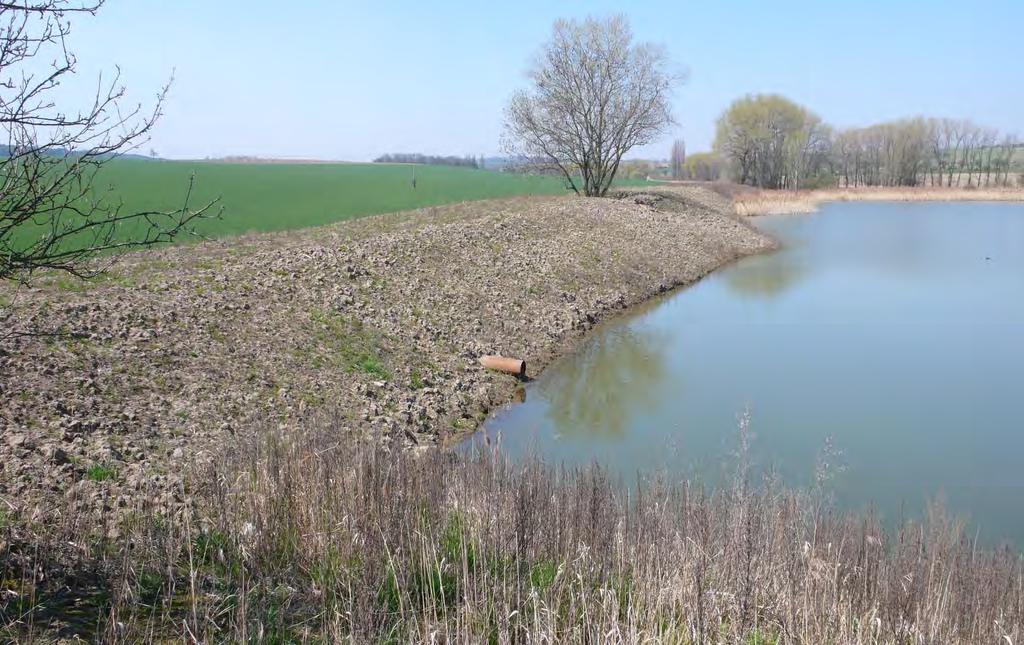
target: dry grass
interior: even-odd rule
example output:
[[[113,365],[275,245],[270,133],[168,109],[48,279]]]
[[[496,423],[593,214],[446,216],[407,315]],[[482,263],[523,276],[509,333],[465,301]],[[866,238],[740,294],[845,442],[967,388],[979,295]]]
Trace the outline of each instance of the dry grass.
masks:
[[[811,190],[783,191],[750,189],[734,189],[726,191],[732,199],[737,214],[747,216],[816,212],[821,203],[833,201],[898,201],[902,202],[935,201],[943,202],[956,201],[1024,201],[1024,189],[1004,188],[981,188],[977,189],[930,187],[901,187],[897,188],[877,187],[862,188],[842,188]]]
[[[337,426],[322,420],[297,433],[269,429],[230,455],[204,478],[202,515],[162,521],[144,505],[116,526],[64,514],[41,530],[26,518],[6,518],[0,539],[0,639],[78,637],[102,641],[404,642],[911,643],[1019,643],[1024,635],[1024,584],[1018,551],[982,549],[937,510],[923,523],[886,533],[873,516],[835,514],[822,493],[788,490],[767,482],[752,488],[741,457],[735,465],[733,484],[714,493],[661,477],[624,489],[599,469],[566,472],[537,463],[513,465],[491,452],[469,457],[434,450],[418,455],[339,441]]]

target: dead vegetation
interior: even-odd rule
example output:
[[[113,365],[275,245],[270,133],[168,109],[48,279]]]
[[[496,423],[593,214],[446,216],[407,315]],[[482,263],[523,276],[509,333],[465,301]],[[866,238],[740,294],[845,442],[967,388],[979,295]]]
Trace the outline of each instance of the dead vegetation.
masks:
[[[784,191],[752,189],[748,187],[729,187],[719,186],[716,190],[732,198],[736,213],[743,216],[807,213],[815,212],[822,203],[833,201],[879,201],[912,202],[935,201],[939,202],[960,201],[1024,201],[1024,190],[1011,188],[903,187],[871,187]]]
[[[936,509],[922,522],[887,532],[871,514],[845,515],[834,512],[823,490],[797,491],[748,480],[742,457],[730,466],[732,484],[713,492],[662,475],[626,487],[598,469],[566,472],[537,463],[510,464],[493,451],[472,455],[388,451],[376,443],[347,441],[332,419],[322,418],[295,432],[267,426],[226,455],[202,479],[202,513],[161,521],[143,501],[121,520],[65,515],[45,526],[8,517],[0,533],[0,637],[62,636],[112,642],[163,641],[297,642],[948,643],[1015,643],[1024,635],[1024,585],[1019,553],[981,547]]]

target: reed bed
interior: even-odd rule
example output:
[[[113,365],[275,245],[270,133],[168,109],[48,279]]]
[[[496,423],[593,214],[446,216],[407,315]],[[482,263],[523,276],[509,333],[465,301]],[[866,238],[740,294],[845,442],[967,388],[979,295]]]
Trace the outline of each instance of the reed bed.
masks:
[[[806,213],[815,212],[822,203],[833,201],[894,201],[907,202],[930,201],[942,202],[961,201],[1024,201],[1024,189],[1006,188],[980,188],[974,189],[951,187],[868,187],[864,188],[838,188],[814,190],[763,190],[755,189],[730,191],[736,214],[747,216]]]
[[[798,492],[769,481],[752,482],[742,454],[731,467],[730,483],[712,491],[659,475],[625,486],[597,467],[569,471],[534,461],[513,464],[492,448],[472,454],[432,451],[416,454],[346,440],[329,421],[296,433],[270,429],[235,450],[201,478],[194,512],[172,518],[144,505],[98,519],[59,514],[43,519],[7,517],[0,542],[0,640],[72,638],[109,642],[184,640],[192,642],[517,643],[1019,643],[1024,636],[1024,585],[1020,552],[1010,548],[982,548],[937,508],[922,522],[887,532],[874,515],[836,513],[822,489]]]

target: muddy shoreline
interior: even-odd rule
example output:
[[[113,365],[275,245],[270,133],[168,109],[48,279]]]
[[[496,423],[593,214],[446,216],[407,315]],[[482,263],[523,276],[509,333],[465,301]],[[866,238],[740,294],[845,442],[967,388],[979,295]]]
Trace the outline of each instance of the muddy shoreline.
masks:
[[[120,509],[139,496],[168,512],[191,502],[190,472],[210,466],[218,456],[272,418],[284,432],[330,415],[345,436],[372,436],[396,446],[421,448],[472,433],[491,410],[511,400],[520,384],[515,378],[482,370],[476,359],[487,352],[526,358],[530,377],[575,346],[596,323],[700,278],[730,261],[775,247],[774,242],[733,215],[728,201],[702,187],[674,187],[620,194],[616,199],[526,198],[467,203],[373,217],[303,231],[246,237],[129,256],[99,282],[83,283],[58,276],[42,277],[32,289],[0,294],[15,302],[10,320],[27,329],[59,330],[59,335],[9,337],[0,342],[0,430],[0,498],[19,513],[41,516],[58,507],[99,515]]]

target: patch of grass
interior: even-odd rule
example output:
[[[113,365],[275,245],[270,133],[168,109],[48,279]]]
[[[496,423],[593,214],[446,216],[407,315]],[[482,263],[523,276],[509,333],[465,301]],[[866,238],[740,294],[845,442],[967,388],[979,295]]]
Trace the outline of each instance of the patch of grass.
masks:
[[[357,363],[357,365],[360,369],[370,375],[386,380],[390,379],[391,375],[378,358],[374,356],[366,356]]]
[[[212,340],[218,343],[225,343],[227,340],[227,336],[215,323],[210,323],[207,327],[207,331],[211,339]]]
[[[194,269],[207,270],[215,270],[223,267],[223,261],[218,259],[208,259],[199,261],[194,264]]]
[[[80,354],[94,351],[97,347],[97,343],[92,339],[79,336],[73,336],[69,335],[60,337],[59,342],[69,351],[76,354]]]
[[[343,315],[324,310],[313,310],[310,315],[312,330],[312,339],[309,344],[300,348],[296,353],[297,357],[307,361],[312,368],[334,367],[353,372],[362,372],[382,380],[390,380],[391,374],[384,362],[384,338],[382,334],[358,321]]]
[[[294,631],[287,621],[287,610],[288,590],[283,587],[277,587],[263,599],[262,624],[263,632],[261,641],[271,645],[282,645],[303,642],[299,632]]]
[[[306,391],[299,396],[299,400],[310,407],[319,407],[324,405],[326,401],[323,395],[316,392]]]
[[[771,635],[760,629],[755,629],[747,636],[746,645],[778,645],[780,637]]]
[[[425,386],[423,379],[418,369],[413,368],[411,372],[410,379],[410,385],[414,390],[421,389]]]
[[[442,539],[442,550],[448,560],[454,562],[465,562],[467,566],[474,567],[477,559],[476,549],[470,538],[468,523],[463,515],[459,513],[453,513],[449,518]]]
[[[106,272],[87,278],[82,278],[59,271],[49,271],[41,273],[38,283],[40,286],[52,288],[56,290],[74,293],[85,293],[103,286],[118,286],[126,288],[132,288],[138,284],[138,277],[142,272],[143,268],[136,268],[131,272],[118,268],[114,268]]]
[[[415,573],[412,578],[411,592],[414,598],[421,598],[436,606],[455,606],[459,597],[460,589],[459,580],[455,572],[448,568],[431,565]]]
[[[225,553],[229,550],[230,542],[226,534],[219,531],[204,531],[196,536],[193,540],[193,554],[197,561],[210,564],[223,559]]]
[[[86,472],[86,478],[91,481],[98,482],[102,482],[116,478],[117,472],[113,467],[103,464],[93,464]]]
[[[163,596],[166,582],[163,574],[154,571],[144,570],[138,574],[136,581],[138,596],[141,603],[152,606],[156,604]]]
[[[327,548],[325,553],[319,556],[310,567],[309,574],[313,583],[325,589],[333,588],[359,568],[359,560],[354,557],[346,558],[332,545]]]
[[[554,582],[558,573],[558,566],[553,562],[541,562],[534,565],[530,571],[530,584],[534,587],[542,591],[548,589]]]
[[[378,601],[387,614],[396,614],[400,611],[401,605],[401,594],[395,569],[390,566],[387,570],[378,590],[377,597]]]
[[[59,273],[40,283],[43,285],[61,291],[73,292],[78,293],[87,291],[92,285],[89,281],[75,276]]]

